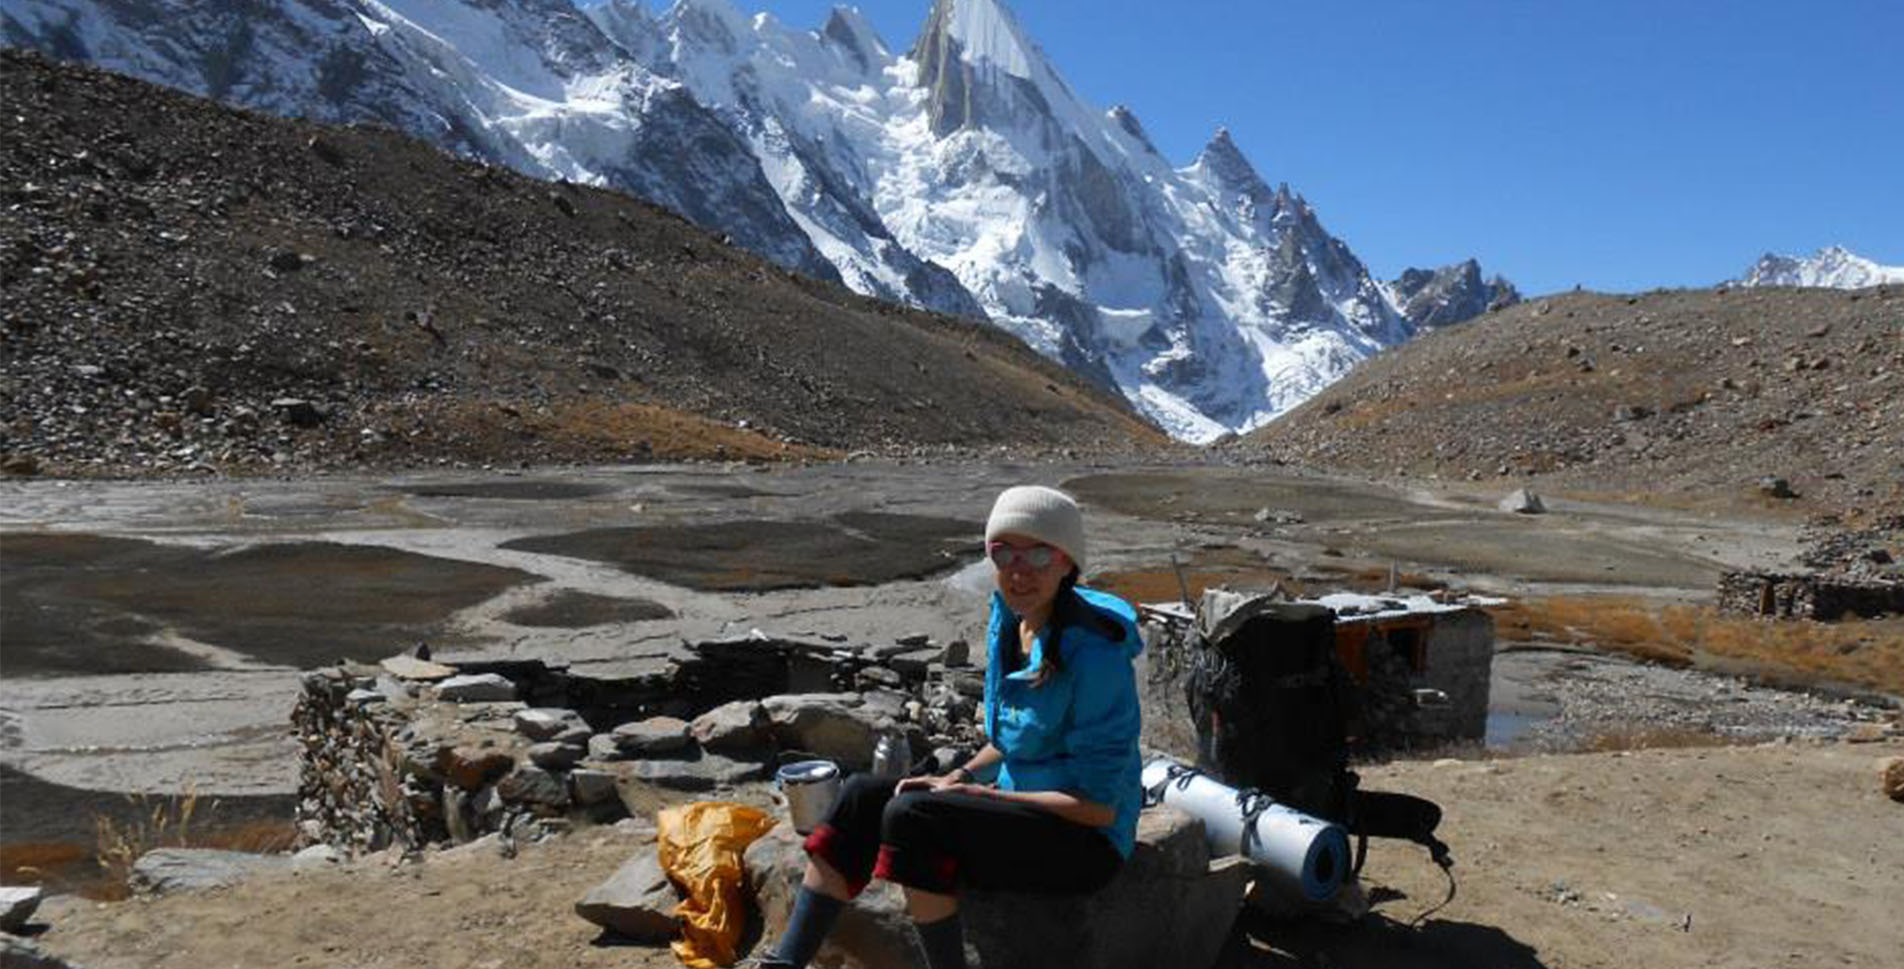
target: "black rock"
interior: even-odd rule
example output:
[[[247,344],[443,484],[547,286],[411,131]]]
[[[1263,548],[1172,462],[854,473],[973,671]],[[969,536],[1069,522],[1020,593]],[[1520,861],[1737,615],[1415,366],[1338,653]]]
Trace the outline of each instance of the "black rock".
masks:
[[[272,400],[271,405],[287,423],[300,427],[315,427],[323,423],[326,415],[318,406],[307,400],[296,398],[280,398]]]

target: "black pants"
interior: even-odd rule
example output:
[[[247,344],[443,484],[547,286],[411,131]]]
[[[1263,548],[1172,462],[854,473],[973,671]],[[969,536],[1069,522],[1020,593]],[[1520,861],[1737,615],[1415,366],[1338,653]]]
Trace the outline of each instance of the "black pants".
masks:
[[[895,795],[893,779],[859,775],[846,782],[826,821],[809,835],[805,850],[843,875],[855,896],[875,877],[937,894],[953,894],[961,888],[1058,894],[1086,893],[1105,885],[1117,871],[1123,859],[1103,833],[1033,806],[974,795],[916,791]]]

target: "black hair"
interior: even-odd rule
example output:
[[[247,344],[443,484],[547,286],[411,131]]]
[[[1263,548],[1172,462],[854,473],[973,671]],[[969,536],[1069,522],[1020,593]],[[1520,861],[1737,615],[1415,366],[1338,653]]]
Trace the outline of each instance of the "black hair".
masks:
[[[1061,581],[1054,596],[1052,611],[1048,620],[1045,638],[1048,648],[1042,653],[1040,667],[1034,672],[1033,687],[1042,686],[1050,677],[1064,671],[1064,662],[1061,641],[1065,631],[1073,626],[1089,629],[1115,643],[1122,642],[1126,633],[1123,623],[1090,603],[1075,590],[1081,573],[1074,565]],[[1030,655],[1027,647],[1024,655]]]

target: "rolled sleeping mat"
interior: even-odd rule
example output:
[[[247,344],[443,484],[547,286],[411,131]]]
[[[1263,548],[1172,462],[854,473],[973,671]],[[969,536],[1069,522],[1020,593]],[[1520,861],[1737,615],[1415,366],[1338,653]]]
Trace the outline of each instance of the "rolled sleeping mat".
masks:
[[[1334,896],[1351,868],[1348,833],[1340,826],[1282,805],[1255,791],[1240,791],[1168,758],[1155,758],[1146,764],[1141,775],[1147,803],[1163,803],[1201,820],[1213,855],[1242,854],[1256,864],[1282,889],[1317,903]]]

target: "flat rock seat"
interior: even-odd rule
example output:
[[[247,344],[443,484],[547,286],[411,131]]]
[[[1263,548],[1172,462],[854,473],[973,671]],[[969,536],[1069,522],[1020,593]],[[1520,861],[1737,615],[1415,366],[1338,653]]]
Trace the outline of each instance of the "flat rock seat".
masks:
[[[1205,969],[1214,964],[1238,914],[1249,877],[1249,865],[1237,855],[1210,860],[1201,821],[1163,806],[1142,812],[1134,853],[1110,885],[1095,893],[1078,897],[969,892],[960,897],[970,964],[983,969],[1039,969],[1058,966],[1079,969],[1152,969],[1159,966]],[[900,888],[877,881],[846,910],[814,962],[816,966],[850,969],[924,968],[914,944]],[[785,822],[751,845],[746,855],[747,873],[764,920],[763,945],[771,945],[782,933],[806,862],[800,839]]]

